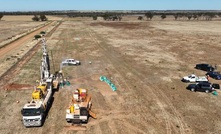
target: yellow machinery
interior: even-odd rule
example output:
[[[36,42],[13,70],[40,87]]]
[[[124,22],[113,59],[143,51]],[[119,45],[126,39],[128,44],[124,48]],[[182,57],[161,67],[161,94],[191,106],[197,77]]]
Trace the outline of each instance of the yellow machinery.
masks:
[[[66,109],[66,121],[69,123],[77,124],[82,123],[87,123],[89,118],[89,115],[94,118],[96,118],[96,114],[94,114],[91,110],[92,103],[91,102],[91,97],[88,93],[87,95],[87,89],[86,89],[78,88],[80,89],[76,89],[72,97],[71,105],[70,105],[68,109]]]
[[[34,90],[32,93],[32,99],[42,99],[43,96],[47,94],[47,88],[46,90],[47,85],[46,84],[42,84],[40,85],[35,89]]]
[[[44,121],[46,118],[47,113],[51,107],[53,95],[53,91],[58,89],[58,84],[60,79],[58,78],[58,74],[54,74],[56,75],[50,73],[50,61],[48,53],[46,47],[46,43],[44,38],[42,41],[42,56],[40,68],[40,74],[41,78],[40,81],[35,81],[38,82],[39,82],[39,84],[34,90],[32,93],[32,101],[25,104],[22,109],[21,112],[22,116],[22,120],[25,127],[40,126],[42,126]]]

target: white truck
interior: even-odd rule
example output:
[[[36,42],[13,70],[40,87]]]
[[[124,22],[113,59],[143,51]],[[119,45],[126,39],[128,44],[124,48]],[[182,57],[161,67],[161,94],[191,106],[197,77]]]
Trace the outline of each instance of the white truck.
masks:
[[[191,74],[191,75],[183,77],[182,80],[184,82],[208,82],[208,79],[204,76],[199,76],[199,77],[194,74]]]
[[[49,57],[47,52],[45,40],[43,38],[42,43],[42,48],[43,54],[41,62],[40,71],[41,77],[41,81],[40,81],[38,86],[36,87],[32,93],[32,101],[24,105],[21,111],[22,116],[22,120],[25,127],[42,126],[45,119],[47,113],[50,107],[51,101],[53,94],[53,89],[57,89],[58,87],[59,80],[58,76],[56,76],[52,74],[50,74],[50,68]]]
[[[82,63],[78,60],[72,59],[64,59],[66,60],[62,61],[62,65],[80,65]]]
[[[32,99],[30,103],[25,104],[21,111],[23,123],[25,127],[42,126],[46,115],[49,109],[51,103],[53,86],[53,75],[50,75],[52,76],[48,78],[45,83],[41,83],[40,85],[36,87],[32,93]]]

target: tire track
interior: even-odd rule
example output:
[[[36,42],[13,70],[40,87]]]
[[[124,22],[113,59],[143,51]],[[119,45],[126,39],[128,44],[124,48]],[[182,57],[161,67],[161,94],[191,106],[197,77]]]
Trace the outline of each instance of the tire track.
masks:
[[[99,44],[99,42],[92,32],[93,31],[89,30],[89,35],[91,38],[101,50],[103,50],[102,52],[107,52],[108,50],[104,48],[102,48]],[[170,117],[169,116],[165,111],[163,108],[163,106],[160,101],[155,98],[157,98],[156,96],[154,97],[156,101],[157,101],[159,106],[160,106],[161,111],[163,112],[166,117]],[[171,128],[170,124],[171,124],[168,119],[165,119],[166,123],[166,129],[168,134],[172,133],[171,132]],[[119,72],[116,68],[118,67],[114,66],[113,69],[115,69],[111,72],[116,72],[116,74],[119,74],[121,78],[126,78],[124,77],[123,76],[121,72]],[[108,56],[105,56],[105,60],[103,58],[103,61],[107,61],[110,63],[113,63]],[[127,89],[130,89],[128,90],[133,91],[127,83],[122,79],[123,83],[126,85]],[[124,68],[124,69],[128,70],[125,68]],[[117,63],[120,64],[122,63]],[[106,54],[108,53],[104,53]],[[115,64],[111,64],[113,65]],[[117,65],[116,63],[115,65]]]
[[[99,42],[95,36],[95,33],[91,33],[93,32],[89,29],[89,35],[91,38],[101,50],[104,50],[100,52],[108,52],[111,51],[107,49],[102,47],[101,46]],[[132,93],[133,91],[131,87],[130,89],[130,87],[123,79],[124,78],[122,73],[117,70],[118,69],[115,69],[119,67],[113,66],[113,71],[111,72],[116,72],[116,74],[119,74],[122,79],[122,80],[125,85],[126,85],[127,89],[129,89]],[[157,99],[156,95],[152,93],[152,94],[156,96],[154,97],[160,107],[161,111],[163,112],[166,117],[170,117],[169,116],[165,111],[163,108],[163,106],[159,100]],[[170,124],[171,124],[168,119],[165,119],[166,125],[166,129],[168,134],[172,133],[171,132],[171,128]],[[104,64],[106,60],[107,61],[113,65],[118,65],[122,63],[113,64],[114,63],[110,60],[112,57],[111,58],[107,56],[107,53],[105,53],[104,55],[106,54],[105,59],[105,61],[103,58]],[[120,68],[125,68],[123,69],[127,70],[126,68],[122,67]],[[124,74],[126,74],[125,72]]]
[[[172,104],[168,97],[160,90],[156,90],[159,88],[157,87],[152,85],[152,83],[149,82],[143,86],[148,87],[147,85],[148,85],[154,89],[157,89],[153,91],[152,89],[148,88],[148,91],[151,92],[152,96],[154,96],[155,99],[161,110],[165,116],[164,118],[165,118],[167,133],[172,133],[171,126],[173,124],[175,124],[169,119],[173,117],[168,116],[170,115],[164,107],[164,105],[168,106],[172,111],[174,116],[173,118],[175,118],[177,123],[179,124],[179,133],[183,134],[186,133],[190,133],[190,131],[186,124],[185,124],[183,119],[181,115]],[[122,73],[118,70],[116,70],[116,68],[123,68],[128,71],[130,72],[131,71],[135,72],[134,75],[137,78],[133,80],[138,80],[143,81],[141,80],[146,78],[146,77],[135,69],[125,63],[125,61],[120,61],[120,58],[116,59],[116,57],[112,56],[115,54],[110,54],[110,49],[108,52],[107,50],[104,46],[103,44],[102,47],[98,41],[97,41],[96,37],[96,33],[93,33],[91,29],[91,37],[92,35],[94,40],[95,39],[97,45],[105,52],[106,58],[110,63],[111,61],[115,67],[115,71],[119,74],[121,74],[122,78],[127,78],[122,75],[126,73]],[[146,90],[142,90],[143,93]],[[115,60],[110,60],[110,59],[114,59]],[[145,93],[148,94],[148,92]],[[160,98],[162,99],[159,99]]]

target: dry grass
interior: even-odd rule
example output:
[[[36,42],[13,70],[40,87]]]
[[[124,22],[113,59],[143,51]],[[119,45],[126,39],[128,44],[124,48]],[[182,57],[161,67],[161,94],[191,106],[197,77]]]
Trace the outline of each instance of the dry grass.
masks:
[[[194,93],[185,89],[187,84],[180,82],[181,77],[190,73],[194,72],[199,75],[204,75],[205,72],[194,69],[195,64],[203,62],[220,65],[221,60],[219,54],[221,49],[220,42],[221,27],[220,22],[216,21],[202,22],[176,21],[129,21],[130,17],[125,17],[126,20],[122,22],[116,22],[92,21],[87,19],[77,18],[71,18],[70,21],[65,21],[48,40],[48,49],[53,52],[53,56],[55,68],[59,68],[62,58],[72,58],[79,59],[83,64],[79,66],[65,67],[63,69],[65,76],[69,78],[72,86],[61,89],[54,96],[55,100],[43,127],[27,129],[23,128],[22,124],[18,121],[20,116],[16,116],[15,120],[7,119],[8,116],[20,115],[18,110],[27,101],[31,91],[21,91],[1,92],[1,96],[7,94],[9,98],[1,98],[0,110],[3,112],[0,116],[4,123],[0,125],[0,131],[3,133],[11,133],[15,132],[24,133],[30,133],[34,131],[41,133],[49,132],[52,133],[207,133],[220,132],[220,119],[221,115],[220,110],[221,97],[199,92]],[[70,101],[72,90],[79,87],[88,88],[92,96],[93,106],[92,110],[97,114],[98,119],[95,120],[90,118],[86,131],[77,131],[64,129],[66,125],[65,118],[65,111]],[[38,74],[38,67],[40,51],[25,66],[18,75],[11,79],[11,82],[18,82],[34,83]],[[118,90],[114,92],[104,83],[99,80],[100,75],[108,76],[116,86]],[[7,106],[11,100],[12,103],[19,95],[25,96],[18,105]],[[8,124],[17,129],[6,129]],[[220,81],[212,80],[212,82],[221,83]],[[10,111],[12,107],[17,110]]]
[[[17,16],[13,15],[4,15],[2,19],[0,20],[3,21],[16,21],[16,22],[20,21],[24,22],[25,21],[31,21],[32,22],[33,15],[15,15]],[[53,16],[45,16],[49,19],[47,20],[61,20],[62,18],[63,17]]]

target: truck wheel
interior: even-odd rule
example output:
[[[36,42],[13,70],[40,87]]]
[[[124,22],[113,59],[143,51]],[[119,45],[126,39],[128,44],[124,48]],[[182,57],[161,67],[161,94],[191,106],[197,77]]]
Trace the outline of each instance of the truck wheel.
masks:
[[[194,92],[195,90],[195,88],[191,88],[191,91]]]
[[[206,93],[209,93],[209,90],[205,90]]]
[[[87,122],[88,124],[89,116],[90,115],[88,115],[86,120],[82,122],[86,124]]]
[[[43,123],[41,120],[39,127],[42,127]]]

